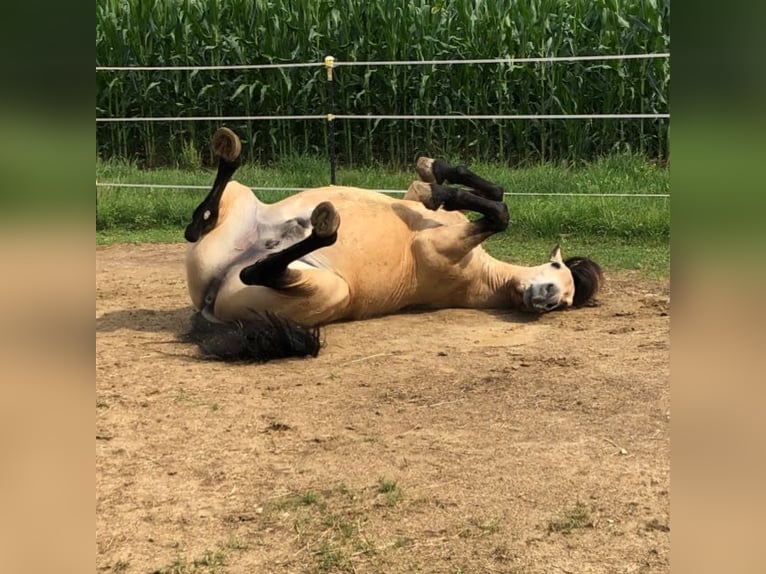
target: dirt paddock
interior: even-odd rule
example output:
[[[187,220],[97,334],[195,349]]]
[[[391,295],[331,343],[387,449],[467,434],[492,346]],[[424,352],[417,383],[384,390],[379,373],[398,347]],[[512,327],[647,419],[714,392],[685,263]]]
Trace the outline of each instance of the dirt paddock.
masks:
[[[669,379],[669,284],[645,281],[628,272],[609,272],[598,306],[534,318],[520,314],[463,310],[422,312],[327,326],[320,357],[239,366],[200,360],[193,347],[175,341],[192,313],[184,282],[183,245],[119,245],[96,249],[96,571],[101,572],[242,572],[607,573],[669,572],[670,406]]]

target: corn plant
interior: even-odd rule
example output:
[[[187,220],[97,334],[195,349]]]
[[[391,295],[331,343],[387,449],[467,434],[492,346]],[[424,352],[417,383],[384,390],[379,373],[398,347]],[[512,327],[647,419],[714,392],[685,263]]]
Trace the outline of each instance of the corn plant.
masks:
[[[669,50],[669,0],[415,0],[405,3],[340,0],[226,0],[96,0],[96,66],[157,66],[321,62],[327,54],[343,61],[428,60],[664,52]],[[573,62],[569,63],[342,67],[335,70],[336,114],[529,114],[666,113],[670,72],[668,59]],[[561,160],[579,162],[626,149],[663,160],[667,155],[668,120],[380,120],[346,120],[336,122],[339,161],[344,165],[410,165],[419,154],[441,155],[459,161],[493,161],[511,165]],[[327,112],[325,71],[320,65],[309,68],[150,72],[97,72],[96,115],[105,117],[322,114]],[[217,125],[200,122],[97,123],[98,156],[128,158],[144,166],[171,165],[200,151],[203,163],[211,162],[208,141]],[[235,122],[232,126],[242,137],[247,159],[270,164],[290,155],[326,155],[327,125],[323,120]]]

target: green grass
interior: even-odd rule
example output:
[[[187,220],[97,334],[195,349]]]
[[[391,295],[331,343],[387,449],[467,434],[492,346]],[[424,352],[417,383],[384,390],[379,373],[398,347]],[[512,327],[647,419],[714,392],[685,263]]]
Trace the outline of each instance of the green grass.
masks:
[[[401,498],[401,488],[396,481],[380,478],[376,483],[357,489],[350,488],[346,483],[340,483],[329,488],[301,493],[292,493],[270,501],[263,505],[262,519],[265,526],[276,531],[288,533],[297,550],[296,556],[300,555],[304,561],[300,571],[319,573],[355,571],[354,564],[364,563],[365,557],[376,555],[385,563],[387,557],[411,543],[410,539],[399,536],[377,539],[372,536],[367,523],[379,520],[395,522],[407,500]],[[305,501],[307,493],[312,493],[310,504]]]
[[[388,480],[381,477],[378,481],[377,492],[382,495],[386,505],[392,507],[396,505],[402,499],[403,493],[396,480]]]
[[[608,268],[640,270],[651,276],[668,276],[670,268],[670,198],[624,197],[613,198],[553,196],[511,196],[506,198],[512,222],[506,232],[491,237],[484,245],[497,258],[525,264],[535,264],[544,260],[554,243],[560,243],[565,256],[589,255]],[[471,166],[477,173],[501,184],[508,192],[563,194],[572,193],[669,194],[669,170],[634,154],[621,154],[603,158],[593,163],[575,168],[561,164],[512,169],[495,164],[478,163]],[[196,206],[208,190],[188,190],[97,188],[96,244],[160,242],[183,242],[183,230]],[[310,187],[326,184],[329,179],[328,163],[317,157],[294,157],[283,162],[278,168],[246,164],[236,173],[236,179],[254,187]],[[97,181],[209,186],[215,176],[211,170],[140,169],[134,164],[122,161],[96,162]],[[413,172],[368,167],[338,170],[338,184],[390,190],[405,189],[413,179]],[[270,191],[257,193],[266,202],[278,201],[291,193]]]
[[[565,511],[562,516],[549,520],[547,529],[549,533],[560,532],[568,533],[576,529],[593,527],[593,520],[590,515],[588,507],[579,502],[575,506]]]
[[[226,553],[220,549],[214,550],[207,550],[197,557],[191,560],[181,557],[176,558],[173,562],[163,567],[155,569],[151,574],[217,574],[225,572],[225,568],[228,563],[228,557]]]

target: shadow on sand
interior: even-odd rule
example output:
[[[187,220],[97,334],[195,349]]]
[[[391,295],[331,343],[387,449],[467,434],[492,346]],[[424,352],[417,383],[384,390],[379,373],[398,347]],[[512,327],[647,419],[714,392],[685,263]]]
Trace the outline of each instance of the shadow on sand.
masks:
[[[130,309],[107,312],[96,319],[96,332],[112,332],[122,329],[144,332],[182,334],[190,328],[190,321],[195,311],[193,307],[188,306],[170,310],[140,309]],[[523,324],[536,322],[541,315],[507,310],[498,310],[486,309],[475,312],[492,317],[500,321]],[[413,307],[400,311],[398,315],[424,315],[434,313],[433,309]],[[339,321],[340,325],[348,321]]]
[[[112,332],[122,329],[144,332],[181,334],[186,332],[190,326],[190,320],[194,312],[193,306],[182,307],[182,308],[167,310],[145,309],[130,309],[113,311],[104,313],[96,319],[96,332]]]

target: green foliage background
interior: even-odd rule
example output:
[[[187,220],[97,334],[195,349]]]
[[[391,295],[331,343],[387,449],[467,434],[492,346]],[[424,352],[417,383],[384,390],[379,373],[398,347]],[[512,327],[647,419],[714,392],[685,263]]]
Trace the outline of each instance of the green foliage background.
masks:
[[[96,0],[96,66],[159,66],[321,62],[329,54],[341,61],[452,59],[645,53],[669,51],[669,0],[442,0],[401,2],[334,0]],[[546,64],[432,66],[365,66],[336,68],[336,114],[533,114],[668,113],[669,63],[668,59]],[[545,121],[391,120],[346,120],[336,122],[340,165],[410,166],[420,154],[437,155],[456,161],[486,161],[512,165],[558,160],[579,162],[626,150],[662,160],[667,157],[668,120],[549,120]],[[321,67],[244,71],[96,72],[96,117],[326,114],[326,71]],[[218,122],[97,123],[97,152],[100,159],[125,158],[147,167],[211,162],[208,142]],[[240,122],[229,125],[241,135],[247,160],[271,163],[292,155],[325,155],[327,127],[325,120]]]

